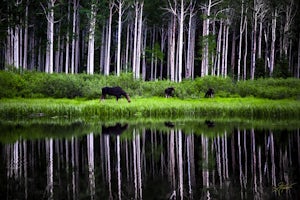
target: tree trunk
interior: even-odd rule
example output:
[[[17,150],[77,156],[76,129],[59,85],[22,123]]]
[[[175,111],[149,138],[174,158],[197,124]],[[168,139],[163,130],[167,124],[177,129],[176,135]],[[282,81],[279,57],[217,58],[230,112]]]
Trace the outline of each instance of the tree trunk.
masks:
[[[48,14],[47,21],[48,21],[47,24],[47,46],[46,59],[45,72],[48,73],[53,73],[53,57],[54,48],[53,50],[54,36],[54,8],[55,0],[49,0],[48,3],[48,11],[49,9],[47,16]]]
[[[185,12],[184,9],[184,5],[183,0],[181,0],[180,12],[179,23],[179,39],[178,43],[179,47],[178,54],[178,82],[181,82],[182,80],[182,68],[183,60],[182,62],[183,56],[183,37],[184,21],[184,16]]]
[[[89,28],[88,45],[88,49],[87,66],[87,74],[94,74],[94,47],[95,33],[96,15],[96,4],[92,4],[91,7],[90,21]]]
[[[110,1],[109,4],[109,11],[108,28],[107,39],[106,43],[107,43],[106,55],[106,59],[104,71],[104,75],[109,75],[110,71],[110,56],[111,40],[111,33],[112,25],[113,5],[113,1]]]
[[[28,68],[27,65],[28,48],[28,8],[29,0],[26,1],[25,16],[25,25],[24,30],[25,28],[24,33],[24,48],[23,63],[23,69],[27,69]]]
[[[243,21],[244,15],[244,0],[242,0],[241,10],[240,25],[239,31],[240,29],[239,43],[238,58],[237,75],[237,81],[241,80],[240,79],[241,73],[241,66],[242,50],[242,43],[244,28],[244,19]]]
[[[219,31],[217,41],[217,47],[216,54],[217,52],[216,65],[216,71],[217,69],[216,75],[218,76],[220,75],[221,61],[221,53],[222,39],[223,25],[223,21],[221,18],[220,23]],[[214,75],[215,75],[215,71],[214,73],[211,74]]]
[[[69,47],[70,43],[69,36],[69,30],[70,14],[70,8],[71,4],[70,0],[68,0],[68,7],[67,22],[67,26],[66,41],[66,45],[65,50],[66,48],[65,63],[65,73],[68,74],[69,72],[69,64],[70,66],[69,61],[70,63],[69,54]]]
[[[231,63],[230,61],[231,69],[231,74],[232,78],[235,78],[235,68],[236,52],[236,27],[234,22],[233,28],[232,39],[231,43],[232,47],[231,52]]]
[[[138,79],[140,78],[140,72],[141,56],[142,32],[143,14],[143,10],[144,2],[142,1],[139,6],[138,11],[138,24],[137,29],[138,27],[137,34],[136,49],[136,57],[135,68],[136,66],[135,74],[135,78]]]
[[[224,68],[224,72],[223,77],[225,77],[226,79],[228,72],[228,53],[229,37],[229,25],[227,24],[225,28],[225,57]]]
[[[78,39],[76,33],[76,29],[77,19],[78,21],[77,17],[77,13],[79,1],[75,0],[73,0],[73,21],[72,28],[73,26],[72,31],[72,42],[71,59],[71,73],[74,74],[75,70],[75,62],[76,56],[75,58],[76,50],[76,42]]]
[[[143,56],[142,61],[142,80],[146,80],[146,56]],[[144,35],[142,49],[143,49],[142,52],[143,50],[143,55],[145,55],[147,42],[147,28],[145,28],[144,31]]]
[[[120,75],[121,67],[121,41],[122,25],[122,19],[123,11],[122,9],[124,2],[123,0],[118,0],[118,29],[117,40],[118,38],[117,47],[117,73],[116,73],[118,77]]]
[[[57,47],[55,51],[55,64],[54,62],[55,71],[56,73],[60,72],[60,52],[61,48],[60,44],[61,40],[60,32],[61,24],[60,22],[56,28],[56,33],[58,36],[57,43]]]
[[[170,55],[169,53],[170,59],[170,75],[171,81],[175,81],[175,42],[176,44],[175,40],[175,36],[176,24],[175,16],[172,16],[170,31],[170,37],[171,35],[169,42],[172,44],[169,44],[170,50]]]
[[[270,76],[274,75],[273,74],[275,59],[275,50],[276,34],[276,30],[277,14],[277,9],[275,9],[272,15],[272,28],[271,26],[272,32],[271,44],[270,57]]]
[[[259,29],[258,44],[258,51],[257,58],[260,59],[262,58],[262,36],[263,38],[262,34],[263,26],[262,19],[260,19],[259,24]]]
[[[14,49],[13,53],[14,51],[13,56],[13,60],[14,68],[15,66],[18,70],[19,68],[19,25],[16,25],[14,29],[13,44],[13,51]]]
[[[132,67],[133,75],[136,79],[136,62],[137,58],[136,60],[137,54],[137,45],[138,29],[138,23],[139,9],[138,2],[136,2],[134,3],[135,7],[135,16],[134,20],[135,18],[134,25],[134,35],[133,48],[132,63]]]
[[[165,44],[166,36],[165,30],[163,27],[161,30],[161,52],[164,52],[165,48]],[[163,70],[164,62],[162,59],[160,62],[160,80],[164,79],[163,78]]]
[[[245,48],[244,55],[244,68],[243,72],[244,76],[243,74],[243,79],[246,80],[247,78],[247,55],[248,49],[247,51],[248,47],[248,29],[247,25],[248,27],[247,22],[247,9],[246,11],[246,15],[244,19],[245,33],[245,45],[244,50]]]
[[[295,77],[300,78],[300,34],[299,32],[298,43],[298,61],[297,72],[297,76]]]
[[[201,73],[201,77],[208,75],[208,41],[209,30],[210,16],[210,11],[211,5],[210,7],[211,1],[211,0],[208,1],[210,2],[209,4],[204,12],[206,18],[203,21],[203,34],[202,32],[203,39],[203,43],[202,41],[203,46],[202,51],[202,56]]]
[[[259,11],[258,10],[258,6],[256,0],[254,0],[254,4],[253,19],[252,35],[251,54],[251,65],[250,69],[251,73],[251,78],[253,81],[255,74],[256,59],[256,55],[257,37],[257,20],[258,16],[257,16]]]
[[[105,56],[106,52],[105,37],[105,22],[103,25],[101,37],[101,41],[100,54],[100,72],[103,72],[105,67]]]

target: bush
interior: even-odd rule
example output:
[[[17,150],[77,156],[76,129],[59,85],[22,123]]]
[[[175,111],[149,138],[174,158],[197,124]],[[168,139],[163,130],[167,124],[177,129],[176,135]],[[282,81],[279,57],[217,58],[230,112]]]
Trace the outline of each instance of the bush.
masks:
[[[277,78],[260,78],[256,80],[248,80],[235,83],[229,78],[224,78],[212,76],[208,76],[201,78],[197,78],[194,80],[184,80],[180,83],[172,82],[168,80],[150,81],[135,80],[132,74],[121,74],[119,77],[113,76],[78,74],[73,75],[69,74],[49,74],[37,72],[25,72],[21,74],[8,71],[0,71],[0,82],[1,86],[0,93],[1,98],[9,98],[20,97],[31,98],[42,97],[65,98],[71,98],[82,97],[90,99],[100,98],[101,92],[101,88],[107,86],[121,86],[131,96],[141,96],[146,97],[159,96],[164,97],[164,90],[168,87],[174,87],[175,91],[174,96],[182,99],[187,98],[203,98],[208,88],[213,88],[215,92],[215,96],[224,97],[240,97],[252,96],[260,98],[278,99],[291,98],[300,99],[300,80],[293,78]]]

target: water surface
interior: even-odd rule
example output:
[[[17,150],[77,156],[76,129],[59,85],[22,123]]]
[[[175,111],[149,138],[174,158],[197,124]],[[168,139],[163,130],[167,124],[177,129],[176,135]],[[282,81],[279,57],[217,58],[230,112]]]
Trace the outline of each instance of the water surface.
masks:
[[[0,147],[1,158],[0,163],[0,199],[300,199],[300,179],[299,175],[300,161],[300,139],[299,126],[294,123],[261,122],[220,120],[194,119],[185,121],[175,120],[167,120],[151,122],[98,122],[91,124],[80,121],[66,123],[30,122],[1,122]]]

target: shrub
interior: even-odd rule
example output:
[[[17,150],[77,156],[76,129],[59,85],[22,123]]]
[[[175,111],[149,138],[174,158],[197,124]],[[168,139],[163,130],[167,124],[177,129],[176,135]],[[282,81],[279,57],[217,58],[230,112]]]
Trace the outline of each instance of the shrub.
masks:
[[[300,83],[299,79],[291,78],[281,78],[277,79],[273,78],[261,78],[254,80],[241,81],[234,83],[231,78],[224,78],[212,76],[200,77],[193,80],[184,80],[180,83],[172,82],[168,80],[150,81],[135,80],[132,74],[121,74],[119,77],[113,76],[78,74],[49,74],[38,72],[25,72],[21,74],[8,71],[0,71],[0,82],[1,86],[0,93],[0,97],[5,98],[24,97],[28,98],[39,97],[68,98],[82,97],[90,99],[100,98],[101,92],[101,88],[107,86],[121,86],[131,96],[141,96],[145,97],[164,96],[164,90],[168,87],[174,87],[175,91],[174,96],[182,99],[187,98],[202,98],[209,87],[215,89],[215,96],[224,97],[240,97],[252,96],[262,98],[276,99],[289,98],[295,98],[300,99]]]

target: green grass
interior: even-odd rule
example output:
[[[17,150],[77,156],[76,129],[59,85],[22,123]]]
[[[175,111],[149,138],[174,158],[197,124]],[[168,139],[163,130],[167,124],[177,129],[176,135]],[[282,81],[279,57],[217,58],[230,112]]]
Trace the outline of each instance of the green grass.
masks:
[[[271,119],[300,118],[300,101],[288,99],[278,100],[261,99],[252,97],[242,98],[217,98],[207,99],[203,98],[199,99],[187,99],[155,97],[151,98],[132,98],[132,102],[128,103],[123,97],[117,103],[115,99],[108,99],[101,102],[97,99],[93,100],[75,99],[24,99],[20,98],[16,99],[0,99],[0,118],[4,119],[9,118],[35,117],[40,116],[54,117],[77,118],[81,117],[86,119],[93,118],[97,118],[102,120],[119,119],[125,119],[129,118],[133,119],[153,117],[154,118],[167,118],[190,117],[194,118],[215,117],[240,117],[254,119]]]

